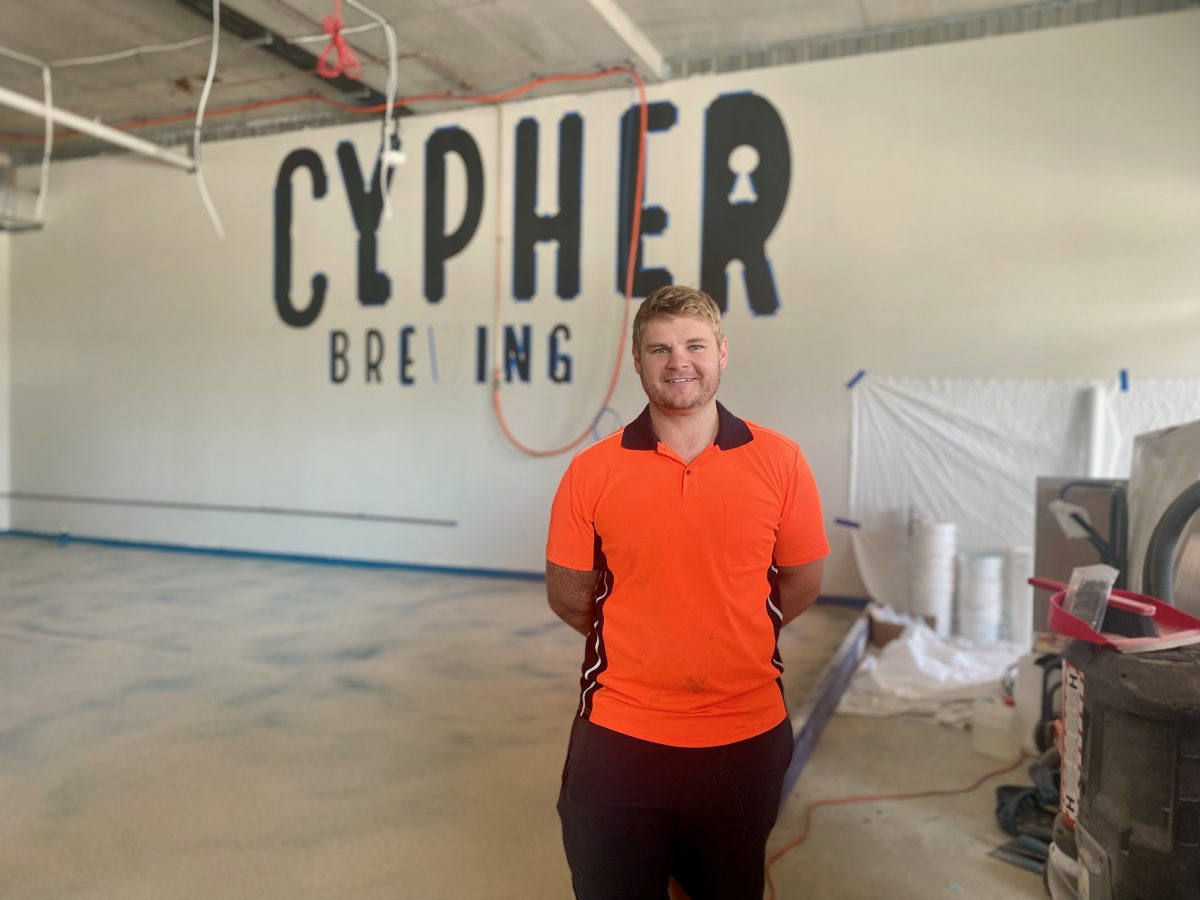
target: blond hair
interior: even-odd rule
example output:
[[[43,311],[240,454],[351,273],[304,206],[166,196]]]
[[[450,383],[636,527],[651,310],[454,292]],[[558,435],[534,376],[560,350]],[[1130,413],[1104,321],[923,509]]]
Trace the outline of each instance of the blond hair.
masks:
[[[632,348],[636,354],[639,350],[642,337],[647,323],[654,318],[672,318],[686,316],[698,318],[710,324],[714,331],[718,345],[724,340],[724,335],[720,309],[711,296],[701,290],[681,285],[667,285],[654,291],[640,304],[633,323]]]

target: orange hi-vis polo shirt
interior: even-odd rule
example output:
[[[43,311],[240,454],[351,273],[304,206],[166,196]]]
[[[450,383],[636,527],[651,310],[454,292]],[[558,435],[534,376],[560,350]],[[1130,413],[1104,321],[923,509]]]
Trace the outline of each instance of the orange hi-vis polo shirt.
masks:
[[[828,554],[817,487],[798,445],[774,431],[736,418],[718,403],[719,425],[716,441],[688,464],[656,438],[647,409],[631,424],[575,456],[564,475],[552,506],[546,558],[565,569],[599,571],[595,622],[586,641],[579,714],[597,725],[643,740],[680,747],[721,746],[758,735],[778,725],[785,716],[777,641],[782,618],[772,566],[801,566]]]

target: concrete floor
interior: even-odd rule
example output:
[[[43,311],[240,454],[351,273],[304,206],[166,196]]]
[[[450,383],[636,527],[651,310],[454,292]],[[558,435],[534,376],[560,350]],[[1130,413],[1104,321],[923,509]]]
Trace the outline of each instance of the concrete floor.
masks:
[[[813,812],[811,837],[779,859],[771,868],[779,900],[933,900],[937,898],[969,898],[973,900],[1021,900],[1047,897],[1040,876],[987,856],[991,849],[1011,839],[995,823],[995,787],[1004,784],[1030,784],[1025,771],[1032,758],[1014,771],[991,779],[969,794],[921,799],[820,807]],[[827,798],[914,792],[967,786],[986,773],[1007,764],[971,751],[969,733],[916,722],[838,715],[833,718],[783,808],[768,847],[768,856],[804,831],[806,805]]]
[[[553,806],[577,690],[582,640],[548,613],[541,583],[123,549],[10,537],[0,539],[0,894],[4,900],[185,900],[334,900],[570,897]],[[1042,897],[1037,877],[985,857],[1004,837],[992,822],[991,787],[966,797],[820,810],[813,837],[773,868],[780,898]],[[802,829],[803,803],[810,798],[964,784],[994,764],[969,752],[966,735],[919,725],[835,717],[780,818],[775,846]],[[818,607],[786,630],[781,641],[790,709],[800,706],[848,627],[846,610]]]

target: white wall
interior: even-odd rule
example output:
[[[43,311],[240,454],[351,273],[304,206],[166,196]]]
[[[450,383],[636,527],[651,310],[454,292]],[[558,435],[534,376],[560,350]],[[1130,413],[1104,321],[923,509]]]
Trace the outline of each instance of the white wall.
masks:
[[[539,447],[558,444],[587,426],[600,401],[620,338],[614,255],[617,125],[634,94],[620,89],[509,106],[405,119],[408,160],[391,188],[396,217],[381,228],[379,256],[394,285],[387,305],[363,308],[355,299],[355,234],[335,155],[337,142],[352,138],[366,166],[375,147],[377,123],[205,146],[207,179],[229,235],[223,243],[213,235],[190,177],[124,156],[55,165],[49,226],[13,245],[12,490],[71,496],[309,509],[455,520],[456,527],[14,500],[13,528],[275,551],[519,570],[540,569],[548,503],[567,457],[533,460],[510,448],[493,421],[489,386],[474,383],[475,328],[491,320],[496,287],[497,201],[502,209],[500,303],[504,320],[534,326],[534,380],[504,389],[509,416],[520,437]],[[651,137],[647,201],[669,211],[669,228],[646,242],[646,265],[667,265],[682,284],[699,280],[705,110],[719,95],[750,90],[770,101],[785,123],[792,165],[787,205],[767,247],[782,306],[776,316],[752,316],[735,286],[726,320],[732,354],[721,396],[732,410],[800,440],[822,486],[835,553],[825,591],[861,593],[847,538],[831,521],[846,508],[850,400],[844,383],[856,372],[963,377],[1105,378],[1126,367],[1136,377],[1200,376],[1200,160],[1200,12],[1192,11],[655,86],[650,97],[676,103],[679,123]],[[541,122],[541,212],[555,211],[557,122],[572,110],[585,118],[582,293],[569,303],[554,296],[554,253],[540,252],[536,298],[514,301],[508,264],[514,127],[526,115]],[[423,147],[434,130],[451,123],[467,128],[479,145],[487,184],[481,225],[468,247],[447,264],[447,297],[435,306],[422,298]],[[327,304],[315,324],[301,330],[283,325],[272,301],[273,194],[280,163],[301,146],[315,149],[325,164],[330,192],[315,202],[304,170],[295,175],[294,292],[318,269],[331,278]],[[329,331],[344,328],[359,352],[367,328],[387,336],[383,384],[364,384],[358,358],[346,384],[329,382]],[[572,384],[552,384],[546,376],[545,337],[555,323],[569,324],[577,376]],[[627,422],[644,402],[627,362],[612,407]],[[413,386],[396,383],[397,332],[413,324]],[[460,167],[451,166],[450,223],[463,204]],[[435,335],[437,380],[428,347]]]

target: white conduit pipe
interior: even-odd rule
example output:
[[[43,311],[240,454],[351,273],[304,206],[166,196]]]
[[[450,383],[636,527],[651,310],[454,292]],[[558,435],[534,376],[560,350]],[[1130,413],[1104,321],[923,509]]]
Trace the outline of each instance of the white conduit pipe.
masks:
[[[105,54],[87,57],[80,57],[51,61],[50,65],[55,68],[62,68],[103,63],[129,58],[143,54],[166,52],[171,52],[183,49],[210,41],[211,37],[207,35],[170,44],[156,45],[148,45]]]
[[[46,117],[60,125],[169,164],[190,172],[195,170],[192,160],[151,142],[69,112],[47,105],[42,102],[0,86],[0,104],[39,117]]]
[[[44,211],[49,189],[49,174],[53,143],[53,135],[54,127],[53,122],[47,115],[44,122],[45,130],[43,158],[40,179],[40,185],[35,207],[35,219],[39,222],[44,222]],[[43,66],[44,103],[47,108],[53,108],[53,103],[51,81],[51,72],[49,66]]]
[[[389,134],[395,100],[397,76],[396,67],[396,58],[398,54],[397,39],[394,29],[386,19],[355,0],[346,0],[346,3],[370,18],[384,30],[388,49],[388,75],[386,87],[386,108],[383,122],[381,142],[377,164],[379,171],[380,185],[383,201],[383,210],[386,218],[391,219],[393,214],[390,202],[390,185],[388,177],[392,164],[388,156],[389,146]]]
[[[39,189],[35,206],[35,220],[41,224],[44,220],[44,210],[49,188],[49,172],[53,141],[53,121],[48,117],[44,117],[45,137]],[[52,108],[51,72],[48,64],[36,58],[0,46],[0,54],[40,68],[43,76],[44,104],[46,108]]]
[[[49,61],[52,68],[63,68],[98,64],[130,58],[140,55],[167,52],[173,52],[212,41],[210,34],[169,44],[146,45],[94,56]],[[286,45],[328,42],[329,36],[323,33],[286,39],[278,38],[253,38],[242,41],[242,45],[249,47],[267,46],[277,41]],[[341,29],[342,36],[370,31],[381,26],[375,23]],[[0,47],[0,54],[5,52]]]
[[[226,236],[222,223],[207,189],[201,164],[201,133],[204,114],[216,70],[219,48],[220,0],[213,0],[212,31],[212,41],[209,66],[198,108],[193,137],[193,157],[198,188],[207,212],[219,238],[223,240]]]

